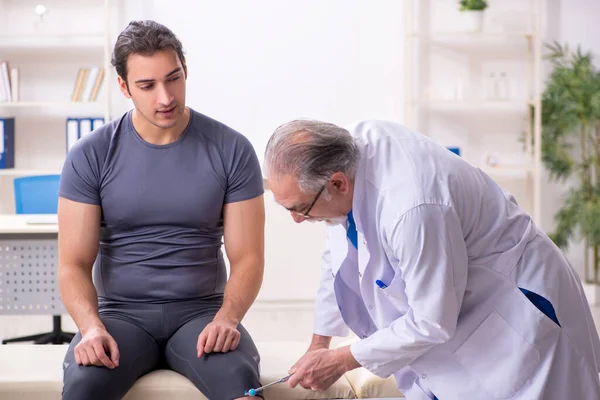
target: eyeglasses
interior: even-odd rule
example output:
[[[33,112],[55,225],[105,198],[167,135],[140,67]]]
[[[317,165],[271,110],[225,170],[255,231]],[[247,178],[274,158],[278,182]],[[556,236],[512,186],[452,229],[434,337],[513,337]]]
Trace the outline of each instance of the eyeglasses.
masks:
[[[319,198],[320,196],[323,192],[327,185],[326,183],[317,193],[314,199],[310,205],[305,212],[301,213],[302,212],[293,212],[296,214],[306,219],[311,218],[309,215],[310,212]]]

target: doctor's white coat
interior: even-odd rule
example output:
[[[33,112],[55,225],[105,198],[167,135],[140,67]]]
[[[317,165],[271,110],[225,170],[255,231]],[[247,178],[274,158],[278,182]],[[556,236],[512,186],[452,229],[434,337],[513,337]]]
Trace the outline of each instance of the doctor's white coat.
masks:
[[[347,240],[346,227],[340,224],[329,228],[327,249],[323,257],[322,278],[317,300],[314,333],[326,336],[345,336],[348,327],[361,339],[351,346],[352,353],[361,365],[382,378],[394,374],[400,390],[411,400],[432,399],[435,394],[440,400],[539,399],[600,399],[600,343],[579,278],[562,253],[505,192],[481,171],[425,137],[392,122],[367,121],[352,126],[350,130],[360,147],[361,159],[355,180],[353,213],[358,233],[358,250]],[[560,327],[532,304],[519,288],[535,292],[551,302]],[[382,289],[375,283],[379,279],[388,286]]]

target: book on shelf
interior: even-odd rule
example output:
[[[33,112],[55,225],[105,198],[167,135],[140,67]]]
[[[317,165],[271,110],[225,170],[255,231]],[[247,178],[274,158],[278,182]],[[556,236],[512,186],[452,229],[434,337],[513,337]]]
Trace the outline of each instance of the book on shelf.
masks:
[[[0,118],[0,169],[14,168],[15,139],[14,137],[15,119],[13,118]]]
[[[19,72],[18,68],[11,68],[8,61],[0,61],[0,102],[14,102],[19,101]]]
[[[76,77],[71,99],[74,102],[93,102],[97,100],[98,95],[104,76],[104,68],[94,66],[88,67],[80,68]]]

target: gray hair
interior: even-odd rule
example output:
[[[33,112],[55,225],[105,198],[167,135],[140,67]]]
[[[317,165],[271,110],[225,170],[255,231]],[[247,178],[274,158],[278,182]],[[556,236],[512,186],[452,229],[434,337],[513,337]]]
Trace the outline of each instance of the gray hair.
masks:
[[[360,152],[353,138],[347,130],[332,124],[314,120],[294,120],[278,127],[269,140],[265,152],[265,169],[268,177],[290,175],[296,178],[299,188],[305,193],[313,193],[319,191],[329,180],[335,172],[341,172],[353,179],[360,157]],[[323,195],[328,196],[327,189]]]

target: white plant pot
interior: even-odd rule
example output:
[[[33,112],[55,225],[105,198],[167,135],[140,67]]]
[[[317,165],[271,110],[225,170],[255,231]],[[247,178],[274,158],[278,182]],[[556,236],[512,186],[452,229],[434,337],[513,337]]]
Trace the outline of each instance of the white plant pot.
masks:
[[[589,304],[592,305],[599,305],[600,303],[600,285],[596,284],[592,284],[583,282],[583,289]]]
[[[470,32],[478,32],[483,29],[484,13],[483,11],[462,11],[461,13],[463,17],[463,24],[465,31]]]

